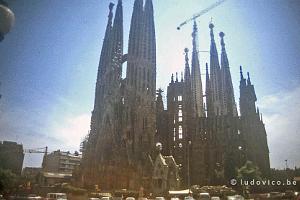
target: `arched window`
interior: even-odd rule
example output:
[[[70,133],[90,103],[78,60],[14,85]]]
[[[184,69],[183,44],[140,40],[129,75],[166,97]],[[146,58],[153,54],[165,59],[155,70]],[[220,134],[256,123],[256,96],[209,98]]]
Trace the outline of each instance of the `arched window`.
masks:
[[[182,101],[182,96],[180,96],[182,95],[178,96],[178,101]]]
[[[178,130],[179,138],[180,139],[184,138],[183,137],[183,130],[181,125],[180,125]]]
[[[182,117],[182,112],[181,108],[178,112],[178,116],[181,117]]]

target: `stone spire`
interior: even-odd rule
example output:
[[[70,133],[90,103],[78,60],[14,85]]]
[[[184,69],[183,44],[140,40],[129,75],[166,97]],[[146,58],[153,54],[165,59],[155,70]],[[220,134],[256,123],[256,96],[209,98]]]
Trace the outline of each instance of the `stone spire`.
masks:
[[[140,164],[141,165],[145,164],[148,157],[146,155],[151,152],[154,141],[156,117],[155,107],[156,91],[156,44],[154,18],[152,0],[146,0],[144,8],[144,0],[135,0],[133,10],[129,34],[129,39],[127,61],[126,84],[127,90],[125,94],[125,101],[127,98],[128,106],[128,113],[133,113],[136,115],[129,116],[133,118],[127,122],[128,130],[132,133],[130,137],[132,144],[127,147],[128,149],[132,149],[131,162],[139,160]],[[139,128],[143,126],[143,130]]]
[[[85,174],[91,182],[96,168],[95,164],[97,143],[99,138],[99,128],[101,121],[102,116],[103,118],[103,106],[104,108],[103,100],[104,98],[110,90],[106,80],[108,79],[106,75],[109,73],[113,57],[112,52],[113,34],[112,27],[113,11],[114,4],[110,2],[109,7],[108,21],[107,24],[105,34],[101,51],[96,84],[95,95],[94,108],[92,112],[90,128],[87,147],[83,158],[85,161],[83,168],[90,167],[92,168],[84,171]]]
[[[133,12],[132,14],[130,27],[129,36],[128,48],[127,63],[127,69],[126,74],[127,84],[131,86],[136,92],[140,85],[140,80],[138,77],[138,73],[139,69],[138,62],[141,58],[142,54],[141,52],[142,48],[142,43],[141,43],[143,40],[142,36],[143,24],[143,0],[135,0],[133,8]]]
[[[210,89],[211,101],[213,108],[213,113],[216,115],[220,115],[221,108],[220,89],[221,84],[220,79],[220,67],[218,58],[218,54],[215,41],[214,39],[214,35],[213,30],[214,26],[211,22],[209,25],[210,31],[211,40],[210,51]]]
[[[221,39],[221,66],[221,93],[222,109],[221,111],[223,115],[227,115],[227,114],[235,116],[237,116],[237,110],[235,101],[234,92],[229,64],[227,55],[225,47],[224,38],[225,34],[221,31],[219,35]]]
[[[152,0],[146,0],[145,5],[144,13],[145,25],[145,30],[144,28],[145,34],[145,39],[144,41],[146,42],[147,50],[146,55],[148,60],[151,60],[155,65],[156,61],[156,38],[155,33],[154,20],[153,5]],[[148,44],[150,45],[147,45]]]
[[[106,70],[106,68],[110,65],[111,55],[111,44],[110,46],[111,40],[112,22],[113,14],[112,9],[113,11],[114,4],[110,2],[109,7],[108,21],[107,24],[105,34],[101,51],[99,64],[98,69],[97,80],[96,84],[95,95],[94,110],[99,109],[100,104],[101,100],[100,101],[101,97],[102,91],[104,89],[101,83],[102,82],[104,81],[104,74]]]
[[[121,79],[122,70],[122,66],[123,46],[123,15],[122,0],[119,0],[118,2],[114,20],[112,31],[112,50],[111,71],[112,69],[111,76],[112,84],[114,84],[118,82],[117,84],[118,86]]]
[[[206,99],[206,105],[207,117],[211,117],[213,112],[211,103],[211,99],[210,84],[210,79],[209,74],[208,63],[206,63],[206,89],[205,93]]]
[[[128,54],[128,56],[141,56],[141,45],[143,25],[142,23],[143,15],[143,0],[135,0],[133,10],[131,21],[129,37]]]
[[[247,85],[251,85],[251,81],[249,72],[247,72]]]
[[[198,30],[196,21],[194,21],[193,31],[192,35],[193,41],[192,64],[191,75],[192,98],[195,112],[196,116],[203,117],[205,116],[203,105],[203,96],[202,81],[201,76],[199,59],[198,50]]]
[[[153,5],[152,0],[146,0],[145,4],[144,13],[144,40],[142,40],[146,43],[143,45],[145,46],[144,51],[144,57],[147,61],[147,63],[145,67],[148,72],[149,80],[147,77],[147,80],[145,84],[148,85],[149,90],[153,97],[155,97],[156,91],[156,38],[155,29],[154,18]]]
[[[193,106],[190,105],[194,102],[191,100],[192,92],[191,79],[192,81],[190,69],[189,62],[188,54],[189,50],[190,49],[186,48],[184,49],[185,55],[185,62],[184,79],[184,95],[188,102],[189,102],[188,105],[192,107],[189,108],[190,112],[192,112]]]
[[[242,117],[247,116],[255,115],[256,113],[256,102],[257,100],[255,91],[254,87],[251,83],[250,77],[249,73],[247,73],[248,77],[247,82],[246,84],[246,80],[243,75],[242,71],[242,67],[240,67],[241,80],[240,81],[240,109],[241,115]]]
[[[189,82],[190,85],[190,79],[191,79],[190,75],[190,71],[189,62],[188,53],[189,49],[187,48],[184,49],[185,55],[185,65],[184,78],[185,82]]]

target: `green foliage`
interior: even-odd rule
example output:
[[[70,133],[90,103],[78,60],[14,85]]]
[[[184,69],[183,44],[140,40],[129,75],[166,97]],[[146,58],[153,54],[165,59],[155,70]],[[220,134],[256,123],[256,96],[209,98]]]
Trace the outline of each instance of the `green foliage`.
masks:
[[[80,188],[75,187],[68,184],[62,184],[62,192],[66,193],[70,193],[74,195],[82,195],[86,194],[87,190]]]
[[[10,171],[11,170],[5,170],[1,168],[0,169],[0,191],[1,193],[6,192],[8,192],[13,189],[17,187],[18,185],[18,176]]]
[[[239,169],[237,169],[237,179],[240,180],[246,181],[259,180],[261,181],[262,180],[261,175],[261,173],[258,167],[252,162],[248,160],[248,162],[247,160],[244,166],[243,166]],[[244,186],[246,185],[242,185],[242,192],[245,197],[249,197],[250,189],[255,186],[250,187],[250,185]]]
[[[245,165],[241,167],[241,168],[237,170],[237,179],[241,179],[245,181],[246,180],[250,181],[254,179],[255,180],[262,180],[261,175],[261,173],[259,169],[254,163],[250,161],[246,161]]]

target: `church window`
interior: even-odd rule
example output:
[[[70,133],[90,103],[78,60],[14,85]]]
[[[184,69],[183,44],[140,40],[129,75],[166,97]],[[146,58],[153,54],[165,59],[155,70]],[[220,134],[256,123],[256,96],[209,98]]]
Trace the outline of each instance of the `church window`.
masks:
[[[240,135],[241,134],[239,129],[238,131],[238,135]]]
[[[178,101],[182,101],[182,96],[180,96],[182,95],[178,96]]]
[[[182,122],[183,118],[182,117],[178,117],[178,121],[181,122]]]
[[[124,97],[122,97],[122,103],[124,106],[125,102]]]
[[[180,124],[178,131],[179,135],[179,139],[182,139],[183,137],[183,130],[181,125]]]
[[[182,148],[182,143],[179,143],[179,148]]]
[[[178,106],[179,109],[182,109],[182,105],[180,103]]]
[[[173,131],[173,139],[175,142],[176,138],[176,128],[174,128]]]
[[[181,117],[182,117],[182,112],[181,108],[178,112],[178,116]]]

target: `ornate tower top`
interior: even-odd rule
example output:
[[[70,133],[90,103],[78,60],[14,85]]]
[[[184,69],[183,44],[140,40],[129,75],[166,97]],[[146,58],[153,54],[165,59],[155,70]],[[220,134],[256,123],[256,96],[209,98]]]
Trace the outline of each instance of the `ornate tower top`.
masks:
[[[190,80],[190,73],[189,60],[188,55],[189,49],[187,48],[184,49],[185,55],[185,65],[184,78],[186,82],[189,82]]]
[[[248,71],[247,73],[247,84],[250,85],[251,85],[250,73]]]
[[[245,78],[243,76],[242,66],[240,66],[240,76],[241,80]]]
[[[210,32],[211,40],[214,40],[214,33],[213,32],[214,24],[212,23],[209,24]]]
[[[222,32],[220,32],[219,35],[221,39],[221,85],[221,89],[222,113],[223,115],[231,114],[235,116],[237,116],[237,110],[235,101],[234,92],[229,64],[229,63],[225,47],[224,38],[225,34]]]

